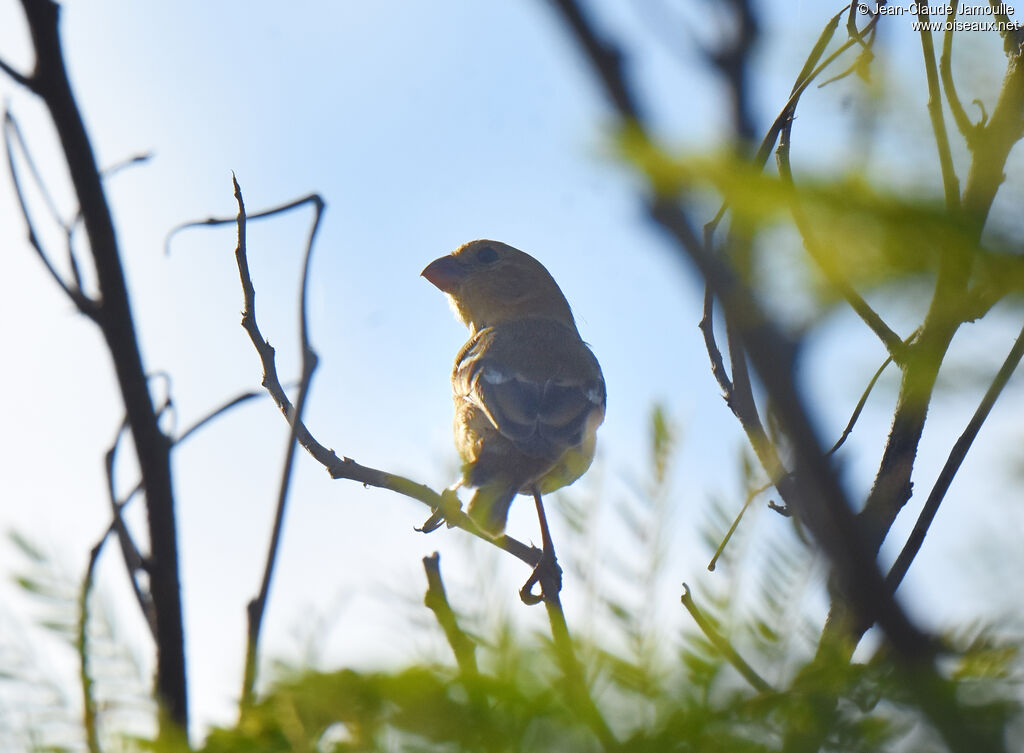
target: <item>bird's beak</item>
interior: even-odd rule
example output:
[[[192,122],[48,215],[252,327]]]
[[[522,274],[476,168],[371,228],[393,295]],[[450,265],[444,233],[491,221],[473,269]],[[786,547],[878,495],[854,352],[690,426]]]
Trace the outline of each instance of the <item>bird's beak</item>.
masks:
[[[467,273],[467,269],[452,255],[446,255],[431,262],[420,274],[444,293],[452,293]]]

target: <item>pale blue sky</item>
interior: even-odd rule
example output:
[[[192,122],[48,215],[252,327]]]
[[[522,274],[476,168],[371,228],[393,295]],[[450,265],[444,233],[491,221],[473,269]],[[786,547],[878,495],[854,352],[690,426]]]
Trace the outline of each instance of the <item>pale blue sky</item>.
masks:
[[[669,625],[684,623],[674,609],[680,580],[715,585],[696,535],[702,507],[713,494],[737,504],[736,455],[744,442],[711,377],[698,331],[700,288],[667,242],[645,222],[635,179],[610,156],[607,110],[585,66],[545,2],[315,3],[234,2],[165,4],[73,1],[64,8],[63,27],[74,86],[103,165],[152,150],[152,161],[108,181],[147,367],[170,372],[181,427],[259,381],[258,361],[238,323],[241,299],[233,257],[233,229],[193,230],[176,237],[169,259],[162,252],[165,233],[181,221],[234,213],[229,174],[235,170],[251,211],[318,190],[328,205],[313,267],[310,327],[321,360],[306,418],[312,431],[338,453],[442,487],[454,479],[448,373],[464,334],[439,293],[417,275],[427,262],[473,237],[499,238],[539,257],[559,281],[609,383],[608,415],[600,435],[600,472],[612,497],[647,463],[647,419],[652,402],[662,400],[683,429],[676,478],[673,554],[664,579]],[[0,181],[0,311],[7,367],[0,372],[0,392],[7,396],[0,452],[0,527],[26,531],[77,573],[108,518],[101,460],[121,417],[108,359],[97,332],[63,300],[27,247],[8,180]],[[436,634],[407,637],[408,614],[391,596],[420,598],[420,557],[440,549],[457,599],[474,600],[474,571],[491,556],[457,532],[413,533],[426,509],[395,495],[331,480],[302,454],[264,635],[268,655],[294,655],[294,629],[342,603],[328,643],[331,662],[376,661],[435,646]],[[192,702],[197,723],[228,722],[241,675],[244,605],[258,586],[287,426],[266,400],[231,413],[175,452]],[[852,114],[863,97],[856,79],[807,94],[794,132],[798,165],[815,170],[855,164],[853,147],[875,138],[870,171],[895,184],[935,184],[917,43],[906,22],[893,22],[881,34],[877,69],[884,84],[876,131],[866,132]],[[632,66],[662,135],[683,149],[711,150],[725,132],[726,114],[684,28],[713,29],[705,4],[630,4],[599,2],[605,27],[641,45]],[[1009,419],[986,427],[924,549],[906,590],[919,618],[934,626],[991,598],[952,583],[979,537],[1022,533],[1017,507],[986,518],[983,503],[1006,492],[1002,466],[1019,455],[1017,426]],[[281,375],[296,374],[296,290],[307,216],[250,225],[250,256],[261,324],[278,351]],[[837,436],[883,351],[865,329],[844,313],[826,319],[808,351],[807,382],[826,433]],[[758,123],[768,126],[833,6],[808,0],[767,21],[755,87]],[[919,492],[928,486],[984,387],[971,380],[941,393],[922,452]],[[891,409],[892,380],[869,406],[844,465],[849,488],[862,493],[869,485]],[[71,208],[49,129],[31,98],[0,77],[0,92],[20,120],[67,213]],[[1013,311],[1002,321],[970,328],[957,343],[963,360],[992,370],[1009,347]],[[1,0],[0,54],[14,64],[27,63],[16,1]],[[998,48],[981,40],[964,53],[991,96],[1004,61]],[[112,603],[125,595],[119,555],[110,547],[101,584]],[[142,659],[152,651],[130,604],[116,609]],[[526,574],[512,564],[488,580],[490,588],[511,598]],[[912,329],[913,304],[879,299],[903,335]],[[530,505],[518,503],[509,531],[536,540]],[[783,519],[761,515],[760,537],[787,536]],[[1019,415],[1022,393],[1012,383],[1001,409]],[[0,550],[0,568],[6,574],[18,563]],[[511,606],[532,625],[540,611]],[[1019,180],[999,211],[1011,214]]]

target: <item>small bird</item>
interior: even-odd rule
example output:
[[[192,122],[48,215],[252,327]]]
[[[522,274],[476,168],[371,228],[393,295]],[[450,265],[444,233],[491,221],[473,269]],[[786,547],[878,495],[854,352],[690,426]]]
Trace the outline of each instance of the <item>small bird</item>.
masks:
[[[539,496],[575,482],[589,467],[595,454],[596,430],[604,419],[607,392],[599,363],[579,335],[568,302],[549,272],[533,257],[506,244],[490,240],[474,240],[428,264],[421,275],[446,294],[458,318],[469,327],[470,338],[457,354],[451,378],[455,408],[454,433],[456,448],[463,462],[461,484],[477,488],[468,508],[469,515],[485,532],[496,536],[504,530],[511,502],[517,493],[535,495],[547,552],[549,540]]]

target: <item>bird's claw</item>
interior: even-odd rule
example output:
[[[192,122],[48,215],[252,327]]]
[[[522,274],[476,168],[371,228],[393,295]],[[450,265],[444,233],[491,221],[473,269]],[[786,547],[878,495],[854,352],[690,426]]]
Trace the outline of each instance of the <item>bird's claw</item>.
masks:
[[[440,528],[446,522],[443,513],[436,507],[425,522],[419,527],[414,527],[414,530],[426,534],[430,533]]]
[[[451,527],[450,520],[461,513],[461,504],[456,493],[457,486],[443,490],[440,496],[440,502],[438,506],[433,508],[431,514],[422,526],[413,529],[422,533],[431,533],[446,524]]]
[[[519,592],[520,599],[524,604],[535,605],[547,599],[556,597],[562,587],[562,571],[553,552],[544,551],[530,576]],[[536,585],[540,585],[540,592],[536,593],[534,589]]]

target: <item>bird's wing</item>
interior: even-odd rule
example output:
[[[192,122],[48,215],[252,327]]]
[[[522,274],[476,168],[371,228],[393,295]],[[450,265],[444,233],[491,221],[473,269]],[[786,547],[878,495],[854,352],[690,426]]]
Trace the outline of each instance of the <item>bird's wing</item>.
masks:
[[[524,325],[490,328],[479,331],[465,346],[457,359],[452,382],[456,396],[472,402],[482,410],[496,429],[526,455],[557,460],[567,449],[580,445],[586,433],[595,429],[603,420],[606,398],[605,385],[596,359],[576,334],[557,322],[531,322]]]

